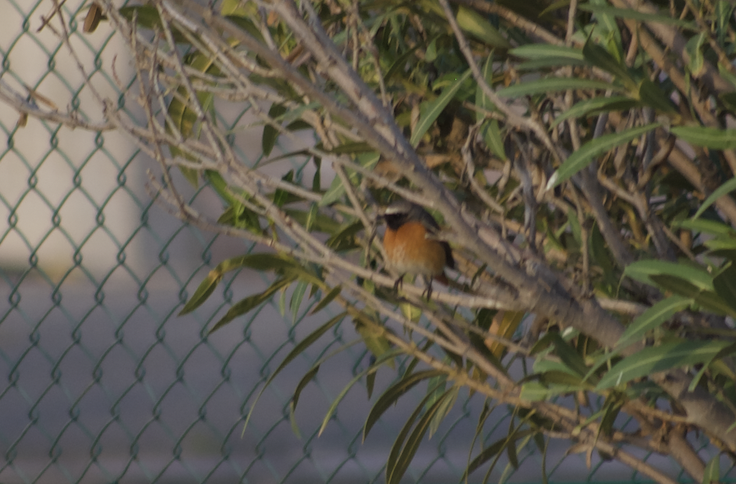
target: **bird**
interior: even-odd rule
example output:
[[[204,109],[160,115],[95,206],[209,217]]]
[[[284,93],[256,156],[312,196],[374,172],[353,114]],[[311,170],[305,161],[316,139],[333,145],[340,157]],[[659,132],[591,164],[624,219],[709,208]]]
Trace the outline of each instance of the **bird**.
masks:
[[[426,294],[428,301],[431,297],[432,287],[432,281],[436,280],[444,285],[448,285],[448,279],[444,272],[444,267],[455,268],[455,263],[450,246],[447,242],[437,240],[436,236],[440,228],[433,216],[422,207],[416,204],[403,200],[392,203],[379,213],[386,224],[386,229],[383,239],[383,245],[386,253],[388,266],[401,274],[394,285],[396,291],[402,283],[405,274],[422,275],[427,283]]]

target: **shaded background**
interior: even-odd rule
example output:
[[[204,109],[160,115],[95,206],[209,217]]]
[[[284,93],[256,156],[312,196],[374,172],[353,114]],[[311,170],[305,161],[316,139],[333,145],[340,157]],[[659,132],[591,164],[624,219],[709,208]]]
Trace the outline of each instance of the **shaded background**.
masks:
[[[279,298],[211,335],[206,331],[231,303],[268,286],[267,275],[246,271],[231,275],[199,310],[184,317],[176,317],[187,297],[212,267],[226,258],[252,251],[252,246],[184,226],[151,198],[144,187],[152,162],[139,154],[131,141],[114,132],[88,133],[30,119],[25,127],[18,126],[19,113],[0,104],[0,483],[116,482],[134,483],[245,482],[383,482],[383,467],[396,433],[427,389],[419,386],[384,416],[363,444],[361,426],[371,406],[364,386],[354,386],[321,437],[315,435],[330,404],[352,377],[368,365],[368,357],[359,344],[322,366],[316,380],[303,392],[295,415],[300,437],[293,432],[288,410],[291,393],[303,374],[322,356],[357,338],[347,320],[280,375],[264,394],[245,433],[242,424],[262,384],[298,341],[335,313],[308,317],[310,303],[305,302],[296,315],[281,312]],[[0,2],[0,53],[3,61],[0,81],[23,93],[27,87],[54,101],[60,111],[77,108],[92,120],[102,120],[66,50],[50,29],[37,30],[54,5],[51,1],[16,0]],[[483,401],[464,393],[436,435],[423,443],[405,482],[460,482]],[[81,1],[69,0],[62,9],[71,26],[73,42],[101,93],[116,101],[121,95],[110,73],[114,62],[118,78],[131,82],[131,65],[119,41],[103,23],[93,35],[77,32],[86,12]],[[632,481],[639,477],[629,469],[594,456],[592,469],[587,469],[582,454],[565,457],[566,443],[552,441],[544,465],[553,482]],[[540,482],[543,457],[530,441],[519,447],[520,469],[511,468],[504,454],[489,481]],[[220,105],[223,124],[245,126],[233,141],[245,162],[257,165],[261,158],[248,147],[259,146],[261,131],[241,108]],[[511,409],[499,406],[489,417],[488,433],[478,439],[477,445],[489,445],[507,434]],[[218,213],[220,203],[205,187],[187,194],[200,209]],[[295,160],[268,168],[311,178],[311,167]],[[392,381],[396,372],[387,368],[378,373],[376,394]],[[682,478],[675,464],[651,455],[659,466]],[[483,470],[469,481],[481,482]],[[134,116],[137,107],[124,105]]]

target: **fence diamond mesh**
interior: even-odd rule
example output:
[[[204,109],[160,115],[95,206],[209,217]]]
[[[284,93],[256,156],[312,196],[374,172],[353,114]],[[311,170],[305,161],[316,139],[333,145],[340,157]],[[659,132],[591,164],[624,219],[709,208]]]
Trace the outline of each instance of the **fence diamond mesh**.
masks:
[[[284,312],[278,296],[264,307],[209,336],[207,330],[236,297],[267,287],[268,277],[248,270],[233,275],[212,298],[192,315],[177,318],[188,293],[223,258],[251,251],[246,244],[196,230],[182,224],[160,207],[145,189],[147,159],[135,150],[132,143],[113,132],[90,133],[32,119],[20,123],[18,113],[4,106],[0,110],[0,370],[0,483],[114,482],[255,482],[380,482],[393,436],[422,394],[403,400],[382,420],[367,441],[362,443],[361,424],[370,407],[364,387],[353,388],[322,435],[316,436],[324,413],[345,384],[367,365],[368,355],[357,349],[343,353],[304,390],[293,423],[288,409],[292,390],[306,370],[327,353],[357,337],[349,325],[340,325],[323,343],[292,364],[296,372],[286,372],[264,393],[245,432],[243,422],[261,385],[297,341],[329,315],[310,316],[307,304],[292,315]],[[1,82],[44,95],[35,102],[64,101],[74,108],[90,96],[55,34],[39,27],[54,4],[48,1],[7,0],[0,5]],[[408,482],[458,482],[461,478],[481,404],[464,395],[451,416],[423,446],[404,480]],[[551,481],[635,481],[639,476],[626,467],[596,459],[589,470],[583,456],[550,449],[546,463],[530,441],[519,444],[519,469],[514,470],[503,455],[491,481],[537,482],[544,467]],[[110,70],[125,55],[114,35],[104,28],[91,35],[81,35],[79,25],[84,12],[83,2],[68,0],[63,6],[75,45],[95,62],[94,76],[112,98],[118,92],[114,75],[132,82],[132,72]],[[511,408],[499,407],[491,413],[496,426],[482,439],[491,443],[507,430]],[[215,206],[219,201],[204,188],[187,194],[196,205]],[[242,123],[248,112],[236,112],[221,121],[233,126]],[[389,383],[389,375],[379,375],[378,385]],[[238,146],[244,159],[254,156]],[[298,175],[303,166],[292,165]]]

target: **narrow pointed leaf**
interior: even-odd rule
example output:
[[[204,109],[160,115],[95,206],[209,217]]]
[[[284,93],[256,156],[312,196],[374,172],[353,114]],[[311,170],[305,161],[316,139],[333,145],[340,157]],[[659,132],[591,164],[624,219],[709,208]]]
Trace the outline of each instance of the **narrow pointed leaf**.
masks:
[[[422,103],[420,119],[411,135],[410,143],[414,148],[418,145],[424,135],[453,98],[460,88],[465,80],[469,78],[472,73],[469,69],[457,78],[453,83],[446,87],[436,99],[430,102]]]
[[[507,160],[504,145],[498,120],[492,119],[486,122],[480,130],[484,133],[483,138],[488,148],[497,156],[502,160]]]
[[[614,133],[605,135],[587,142],[578,150],[571,154],[550,179],[547,185],[547,189],[554,188],[586,167],[598,156],[607,152],[611,149],[631,141],[659,126],[659,123],[652,123],[647,125],[626,130],[620,133]]]
[[[625,9],[601,5],[581,4],[577,6],[579,10],[586,11],[597,14],[604,14],[611,15],[616,17],[633,19],[645,22],[651,22],[677,26],[691,30],[697,30],[697,25],[693,22],[674,18],[666,12],[659,14],[642,12],[632,9]]]
[[[595,391],[600,391],[629,382],[633,379],[644,377],[651,374],[685,366],[690,366],[704,363],[710,360],[732,343],[725,341],[677,341],[667,343],[654,347],[647,347],[617,363],[610,371],[603,376]]]
[[[702,484],[718,484],[720,481],[720,453],[718,453],[710,459],[704,470],[703,475]]]
[[[390,387],[380,396],[371,409],[366,420],[363,431],[363,442],[372,428],[372,427],[388,408],[395,404],[398,399],[421,381],[444,374],[438,370],[427,370],[408,375]]]
[[[732,178],[723,184],[718,188],[711,193],[703,202],[695,214],[691,219],[696,219],[701,216],[703,212],[719,198],[726,195],[732,191],[736,190],[736,178]],[[734,134],[736,137],[736,132]]]
[[[679,138],[693,145],[720,150],[732,149],[736,148],[736,129],[723,129],[700,126],[677,126],[670,128],[670,132]]]
[[[290,302],[290,307],[292,314],[292,320],[294,323],[297,321],[298,315],[299,310],[309,284],[309,283],[301,279],[296,285],[292,294]]]
[[[429,425],[429,437],[430,439],[437,431],[441,423],[453,407],[459,394],[460,387],[456,386],[452,386],[448,391],[445,398],[444,397]]]
[[[511,46],[509,43],[491,23],[483,16],[474,10],[461,5],[456,16],[457,22],[461,29],[477,39],[493,47],[497,47],[506,49]]]
[[[498,90],[497,93],[500,97],[511,98],[516,98],[524,96],[552,92],[566,91],[573,89],[608,90],[610,89],[618,91],[624,90],[623,88],[601,81],[589,79],[551,77],[532,81],[528,81]]]
[[[321,364],[316,364],[306,372],[300,380],[295,388],[290,404],[290,408],[291,414],[295,412],[301,393],[306,386],[312,381],[317,374],[320,368]],[[264,387],[264,389],[268,387],[268,382]]]
[[[630,98],[625,96],[613,96],[611,97],[597,97],[582,101],[577,103],[554,120],[551,126],[556,126],[561,122],[570,118],[576,119],[582,117],[598,114],[602,112],[625,110],[630,109],[639,105],[639,101]]]
[[[736,311],[736,266],[733,262],[729,267],[722,271],[719,275],[714,278],[713,283],[716,293],[728,304]]]
[[[370,366],[356,375],[343,389],[330,406],[323,420],[318,433],[318,437],[323,432],[330,420],[337,410],[337,407],[347,394],[351,388],[367,374],[375,373],[385,361],[398,355],[400,352],[396,350],[395,351],[389,352],[379,358]]]
[[[343,186],[341,178],[337,176],[335,176],[330,186],[323,196],[319,203],[319,206],[324,206],[329,205],[339,200],[345,193],[346,188]],[[368,153],[364,153],[357,157],[358,161],[364,168],[373,169],[380,159],[380,154],[373,152]],[[352,183],[356,184],[360,182],[357,174],[348,171],[348,177]]]
[[[566,58],[579,61],[585,60],[582,50],[575,48],[558,45],[546,44],[529,44],[509,50],[509,54],[528,59],[542,59],[552,57]]]
[[[638,97],[641,103],[664,113],[675,114],[676,110],[662,86],[655,83],[648,78],[644,78],[639,84],[638,91]]]
[[[276,127],[270,124],[265,124],[262,137],[262,151],[264,156],[268,157],[275,145],[280,133]],[[279,104],[273,104],[270,109],[268,115],[275,123],[279,122],[277,118],[283,115],[287,110],[286,106]]]
[[[320,301],[315,307],[311,310],[310,315],[316,314],[323,309],[328,305],[340,294],[342,287],[340,284],[332,289]]]
[[[670,318],[676,313],[685,309],[691,305],[694,301],[690,299],[677,296],[671,296],[650,307],[635,319],[626,329],[624,333],[616,344],[617,349],[623,348],[636,341],[640,340],[643,335],[649,331],[659,326]]]
[[[701,309],[721,315],[730,315],[736,318],[736,311],[722,298],[713,289],[709,290],[701,289],[690,283],[689,281],[679,278],[667,276],[657,276],[655,275],[650,277],[657,285],[666,291],[670,291],[679,295],[692,298],[696,304],[700,305]]]
[[[222,279],[222,273],[214,271],[213,269],[198,287],[189,299],[182,310],[178,314],[178,316],[183,316],[193,311],[206,301],[214,291],[216,287]]]
[[[256,405],[265,390],[279,373],[292,361],[312,344],[320,338],[323,334],[342,320],[348,313],[343,312],[328,321],[298,343],[289,353],[284,359],[276,370],[270,376],[257,396],[249,411],[245,421],[243,432],[244,432],[252,415]],[[322,360],[319,360],[305,375],[300,382],[292,398],[292,406],[295,407],[298,400],[299,391],[316,375]]]
[[[731,226],[724,223],[712,220],[702,219],[696,218],[698,219],[687,219],[673,223],[673,226],[690,230],[715,235],[736,236],[736,231]]]
[[[590,36],[584,46],[582,51],[585,58],[589,63],[598,67],[612,74],[630,90],[634,89],[636,82],[631,75],[627,67],[620,62],[604,47],[595,43]]]
[[[278,279],[270,287],[263,292],[246,298],[233,305],[227,313],[210,329],[209,334],[216,331],[238,317],[245,314],[255,308],[268,301],[278,291],[292,283],[294,279],[290,277]]]
[[[293,348],[276,369],[266,382],[266,386],[292,361],[328,331],[344,319],[347,314],[348,313],[344,312],[332,318],[304,338]]]
[[[495,107],[483,90],[479,84],[476,88],[476,94],[475,103],[477,107],[489,111],[495,109]],[[493,68],[493,51],[488,56],[481,72],[484,79],[489,86],[492,86]],[[476,112],[476,121],[480,121],[485,118],[483,112]]]
[[[424,414],[419,420],[413,430],[409,434],[409,430],[420,413],[423,407],[426,403],[426,397],[420,404],[412,415],[412,417],[402,429],[401,433],[405,435],[408,434],[405,445],[396,447],[399,439],[395,442],[390,454],[386,469],[387,480],[387,484],[398,484],[406,471],[418,448],[434,416],[450,393],[452,389],[445,392]]]
[[[646,260],[633,263],[626,267],[624,271],[624,275],[641,282],[652,285],[656,285],[650,276],[669,276],[679,278],[689,282],[698,288],[704,290],[713,291],[712,276],[704,269],[687,264],[666,261],[654,260]]]

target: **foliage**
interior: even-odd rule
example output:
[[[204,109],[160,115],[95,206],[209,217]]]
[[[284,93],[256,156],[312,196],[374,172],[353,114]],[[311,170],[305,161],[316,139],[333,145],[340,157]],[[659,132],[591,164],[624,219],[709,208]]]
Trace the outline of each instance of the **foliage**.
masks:
[[[108,127],[129,132],[160,166],[163,180],[150,183],[184,221],[260,243],[263,252],[222,261],[192,294],[180,314],[192,312],[214,292],[226,272],[246,268],[274,273],[274,283],[262,293],[245,296],[213,325],[214,331],[290,288],[292,312],[313,300],[315,313],[339,304],[344,312],[323,324],[294,348],[279,371],[337,324],[353,324],[376,360],[345,388],[364,378],[372,391],[376,371],[394,372],[396,355],[408,355],[412,360],[375,401],[365,423],[366,436],[376,420],[409,390],[426,382],[427,395],[407,419],[387,457],[386,481],[398,483],[425,435],[437,429],[465,386],[489,408],[502,403],[516,408],[507,438],[474,451],[467,472],[494,467],[504,452],[515,466],[518,446],[533,443],[545,454],[549,439],[569,438],[572,450],[621,461],[660,483],[673,478],[631,454],[637,448],[671,456],[698,482],[718,479],[717,459],[704,463],[686,439],[695,432],[704,432],[723,453],[736,453],[736,376],[732,358],[736,333],[736,204],[730,194],[736,187],[736,133],[731,129],[736,101],[736,20],[733,3],[723,0],[655,2],[624,0],[489,2],[482,0],[330,0],[266,2],[223,0],[210,8],[189,0],[174,0],[114,9],[109,1],[97,2],[87,23],[100,22],[100,9],[128,44],[137,66],[139,91],[126,94],[141,103],[146,119],[137,121],[105,101]],[[376,229],[376,208],[401,197],[428,207],[447,227],[438,235],[451,243],[460,267],[449,290],[436,289],[428,302],[421,287],[405,283],[398,295],[393,289],[396,274],[387,274]],[[254,163],[237,154],[239,125],[228,126],[221,111],[234,104],[251,109],[262,127],[261,157]],[[220,195],[226,209],[215,219],[188,207],[168,171],[176,166],[195,187],[203,183]],[[286,158],[300,160],[301,169],[274,176],[267,164]],[[13,106],[30,115],[58,119],[30,104],[15,100]],[[307,373],[294,394],[293,403],[317,371],[321,361]],[[636,418],[636,428],[621,426],[620,413]],[[482,436],[487,419],[481,414],[476,433]],[[344,394],[328,410],[324,429]],[[81,125],[72,112],[62,123]]]

